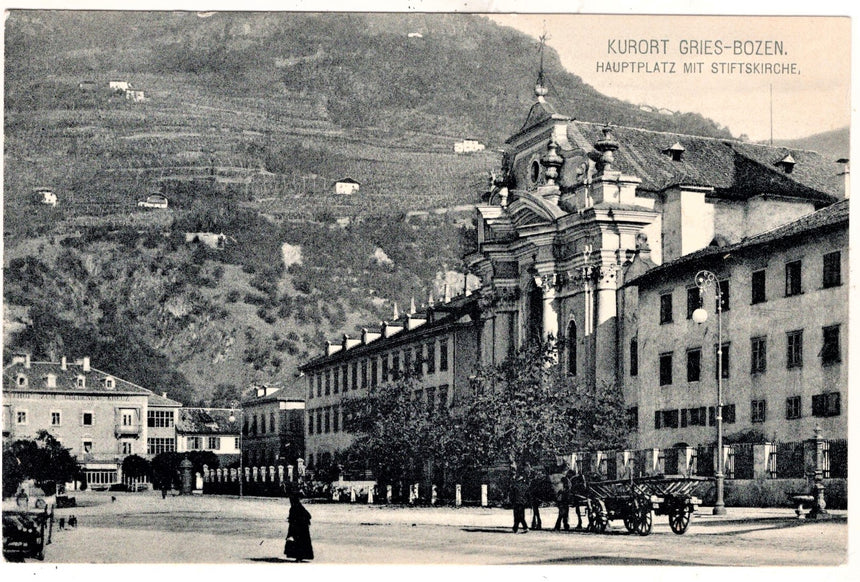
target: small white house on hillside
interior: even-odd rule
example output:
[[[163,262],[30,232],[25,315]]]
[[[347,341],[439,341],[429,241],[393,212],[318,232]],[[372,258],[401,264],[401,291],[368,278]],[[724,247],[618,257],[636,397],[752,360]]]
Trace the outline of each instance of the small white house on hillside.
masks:
[[[159,193],[153,193],[147,196],[146,200],[137,202],[139,207],[164,209],[168,208],[168,202],[167,198],[163,195]]]
[[[360,183],[355,180],[351,178],[346,178],[341,180],[340,180],[335,183],[335,193],[337,194],[348,195],[356,193],[360,190]]]
[[[35,198],[38,203],[51,206],[56,208],[57,202],[57,197],[51,188],[44,187],[40,187],[35,189]]]

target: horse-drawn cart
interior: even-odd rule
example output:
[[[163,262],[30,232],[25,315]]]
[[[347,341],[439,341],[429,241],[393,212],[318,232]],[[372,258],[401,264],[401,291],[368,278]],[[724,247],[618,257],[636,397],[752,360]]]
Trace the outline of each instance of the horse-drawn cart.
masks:
[[[574,499],[577,504],[586,506],[589,522],[588,531],[604,532],[611,520],[621,519],[629,532],[645,536],[651,533],[653,525],[653,515],[668,515],[671,530],[678,535],[685,533],[688,528],[692,514],[701,501],[692,494],[698,485],[711,479],[703,477],[691,477],[679,475],[657,475],[617,480],[588,480],[584,477],[574,484]]]

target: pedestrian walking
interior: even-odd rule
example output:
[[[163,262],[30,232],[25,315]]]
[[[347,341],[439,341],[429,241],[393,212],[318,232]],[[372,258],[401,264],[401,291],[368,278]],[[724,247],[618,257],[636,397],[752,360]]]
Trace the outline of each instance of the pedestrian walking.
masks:
[[[525,473],[527,485],[527,501],[532,510],[532,519],[531,526],[533,530],[542,530],[542,522],[540,512],[540,507],[542,500],[541,490],[545,483],[545,477],[535,470],[527,462]]]
[[[284,553],[287,558],[291,558],[298,562],[312,560],[314,556],[309,529],[311,520],[311,515],[301,503],[298,492],[292,488],[289,492],[290,507],[288,518],[289,525],[284,548]]]
[[[528,527],[525,520],[525,511],[528,497],[527,484],[523,476],[519,475],[514,475],[511,486],[510,499],[513,509],[514,524],[513,525],[513,532],[517,534],[520,524],[524,533],[528,533]]]
[[[570,487],[571,484],[567,474],[564,474],[560,481],[560,487],[556,493],[556,503],[558,510],[558,516],[554,528],[555,531],[559,531],[563,525],[565,532],[570,530],[569,521]]]

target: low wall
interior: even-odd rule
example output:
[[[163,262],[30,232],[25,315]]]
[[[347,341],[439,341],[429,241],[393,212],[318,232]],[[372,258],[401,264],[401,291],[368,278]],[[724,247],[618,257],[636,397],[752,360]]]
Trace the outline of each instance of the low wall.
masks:
[[[790,497],[799,494],[811,494],[811,485],[806,479],[727,479],[724,483],[724,499],[726,507],[794,507]],[[826,508],[836,509],[847,509],[847,479],[824,479]],[[703,505],[710,506],[715,502],[715,483],[710,482],[699,487],[697,493],[702,500]]]

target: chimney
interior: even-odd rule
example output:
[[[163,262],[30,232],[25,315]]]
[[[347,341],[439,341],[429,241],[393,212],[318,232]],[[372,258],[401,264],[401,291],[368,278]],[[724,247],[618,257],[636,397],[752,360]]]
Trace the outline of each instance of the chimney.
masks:
[[[836,161],[844,166],[841,173],[843,180],[844,198],[848,199],[850,196],[850,181],[849,177],[850,171],[848,158],[841,158]]]
[[[30,369],[31,367],[31,358],[30,354],[26,354],[25,356],[24,363],[24,368],[26,369]]]
[[[67,369],[67,358],[66,356],[62,356],[61,359],[61,370],[66,371]]]
[[[91,371],[90,362],[90,358],[89,356],[85,356],[84,358],[83,356],[82,370],[85,372],[89,372]]]
[[[163,394],[161,394],[163,398],[167,398],[167,392],[165,391],[163,392],[161,393]]]

